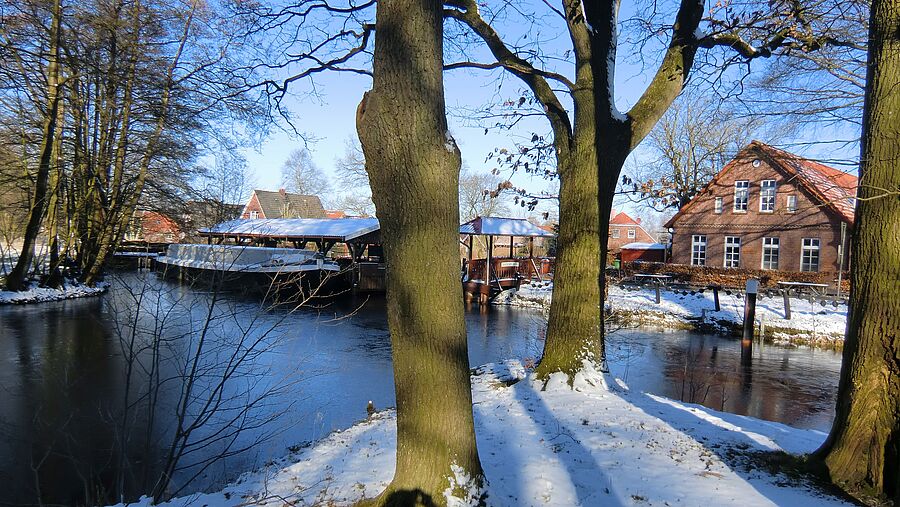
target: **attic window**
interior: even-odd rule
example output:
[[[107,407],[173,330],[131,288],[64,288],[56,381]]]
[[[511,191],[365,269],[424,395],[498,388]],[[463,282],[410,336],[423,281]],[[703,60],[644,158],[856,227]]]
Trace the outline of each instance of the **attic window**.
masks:
[[[795,195],[788,195],[787,198],[787,211],[791,213],[796,212],[797,208],[797,196]]]
[[[258,219],[259,217],[259,212],[255,210],[254,211],[250,211],[249,218],[252,219]]]

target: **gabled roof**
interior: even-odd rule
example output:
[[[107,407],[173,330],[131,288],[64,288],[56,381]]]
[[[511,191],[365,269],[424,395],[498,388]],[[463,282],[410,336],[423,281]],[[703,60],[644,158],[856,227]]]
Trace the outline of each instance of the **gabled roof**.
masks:
[[[314,195],[304,195],[281,191],[269,191],[256,189],[254,193],[266,218],[270,219],[289,218],[325,218],[325,211],[319,197]]]
[[[614,217],[609,221],[610,225],[628,225],[639,226],[641,224],[624,212],[620,212],[612,215]]]
[[[547,231],[525,219],[494,217],[478,217],[461,225],[459,230],[460,234],[467,235],[486,235],[507,236],[530,237],[552,237],[556,234]]]
[[[199,234],[203,236],[256,237],[283,238],[290,240],[319,239],[335,240],[345,242],[381,229],[378,220],[374,218],[311,219],[295,218],[293,219],[247,219],[227,221],[210,228],[200,230]]]
[[[823,205],[838,214],[843,221],[852,224],[854,220],[855,199],[858,182],[858,177],[833,168],[812,160],[801,157],[755,140],[744,148],[708,183],[664,225],[668,228],[672,227],[677,219],[695,204],[718,180],[721,176],[735,167],[742,161],[747,160],[754,153],[765,159],[774,167],[783,171],[789,177],[795,178],[798,184],[806,190]]]
[[[834,210],[848,223],[853,223],[858,182],[858,177],[808,159],[804,158],[754,140],[751,144],[766,155],[769,160],[780,166],[788,172],[796,175],[799,182],[818,198],[821,202]]]

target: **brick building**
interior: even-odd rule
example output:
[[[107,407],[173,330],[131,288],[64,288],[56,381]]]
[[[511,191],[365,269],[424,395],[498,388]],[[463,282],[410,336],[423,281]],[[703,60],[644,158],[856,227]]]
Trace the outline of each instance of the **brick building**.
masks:
[[[326,213],[318,196],[310,195],[304,195],[286,192],[283,188],[277,191],[254,190],[245,206],[241,215],[241,219],[302,218],[326,218]]]
[[[624,212],[618,212],[612,209],[609,225],[608,254],[618,254],[624,245],[632,243],[655,243],[656,239],[652,236],[641,226],[640,219],[634,219]]]
[[[743,149],[687,204],[665,225],[672,230],[672,263],[723,267],[818,272],[836,272],[842,266],[847,270],[849,246],[854,214],[857,177],[754,140]]]

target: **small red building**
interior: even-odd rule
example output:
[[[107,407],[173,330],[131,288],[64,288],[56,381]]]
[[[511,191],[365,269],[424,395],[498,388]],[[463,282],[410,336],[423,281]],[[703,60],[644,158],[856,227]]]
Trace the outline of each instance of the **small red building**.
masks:
[[[618,254],[624,245],[632,243],[655,243],[656,240],[641,226],[640,219],[635,219],[631,217],[626,213],[612,210],[609,227],[608,253],[612,255]]]
[[[647,262],[657,262],[661,263],[666,261],[666,246],[659,243],[636,242],[623,245],[620,251],[620,257],[623,262],[632,262],[636,261]]]

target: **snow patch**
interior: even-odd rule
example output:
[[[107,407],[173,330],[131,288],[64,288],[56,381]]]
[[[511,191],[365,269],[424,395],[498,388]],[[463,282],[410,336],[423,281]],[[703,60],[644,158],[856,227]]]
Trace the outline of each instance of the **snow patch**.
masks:
[[[37,282],[31,282],[26,291],[0,291],[0,304],[21,304],[56,301],[95,296],[103,293],[108,289],[109,284],[105,282],[101,282],[92,287],[87,286],[75,281],[70,280],[66,280],[60,288],[56,288],[40,287]]]
[[[449,481],[449,487],[442,493],[445,499],[448,507],[471,507],[479,505],[483,492],[476,479],[470,476],[468,472],[462,467],[455,463],[451,464],[451,475],[448,477]]]
[[[455,140],[452,136],[449,131],[445,131],[445,149],[449,152],[454,154],[457,150],[457,144]]]

